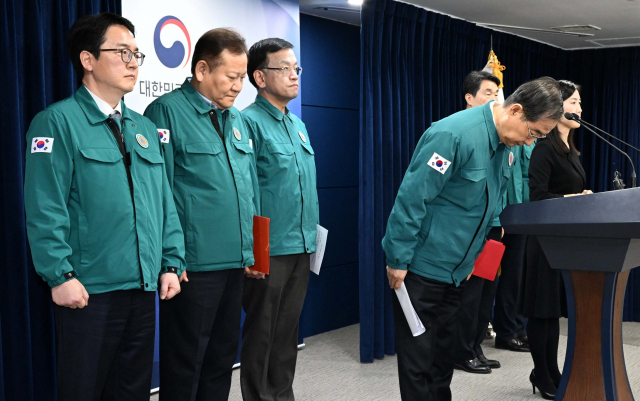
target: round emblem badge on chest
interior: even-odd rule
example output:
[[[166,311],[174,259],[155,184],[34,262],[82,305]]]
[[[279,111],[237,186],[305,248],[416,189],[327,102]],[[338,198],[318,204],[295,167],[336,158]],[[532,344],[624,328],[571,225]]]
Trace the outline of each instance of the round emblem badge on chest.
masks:
[[[233,133],[236,140],[240,141],[242,138],[242,136],[240,132],[237,128],[234,127],[233,129]]]
[[[300,131],[299,130],[299,135],[301,139],[304,142],[302,143],[306,143],[307,141],[307,140],[304,134]]]
[[[508,161],[510,168],[513,164],[514,160],[514,156],[513,152],[510,152]]]
[[[137,134],[136,137],[136,139],[139,145],[143,148],[148,148],[149,144],[146,138],[141,134]]]

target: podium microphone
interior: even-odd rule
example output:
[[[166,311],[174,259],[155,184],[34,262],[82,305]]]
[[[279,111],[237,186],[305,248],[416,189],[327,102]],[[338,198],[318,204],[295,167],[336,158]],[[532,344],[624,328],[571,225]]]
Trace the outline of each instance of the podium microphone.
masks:
[[[632,160],[627,153],[622,150],[588,127],[583,125],[583,129],[584,128],[592,133],[617,150],[621,153],[626,156],[631,164],[632,169],[631,180],[631,188],[636,188],[636,173],[634,165]],[[568,120],[574,120],[579,122],[583,121],[579,118],[575,118],[574,114],[568,112],[563,115]]]
[[[576,121],[580,122],[580,123],[588,126],[608,136],[636,151],[640,152],[640,149],[637,148],[625,142],[613,135],[608,133],[601,129],[583,120],[575,113],[571,113]]]

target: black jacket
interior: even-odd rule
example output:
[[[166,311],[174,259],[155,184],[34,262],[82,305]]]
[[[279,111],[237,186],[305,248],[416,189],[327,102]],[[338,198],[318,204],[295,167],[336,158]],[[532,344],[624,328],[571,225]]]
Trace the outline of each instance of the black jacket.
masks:
[[[582,193],[586,188],[586,181],[585,172],[580,163],[579,157],[574,149],[569,153],[559,154],[548,139],[538,140],[532,154],[529,169],[529,175],[530,201],[535,201],[562,197],[568,194]]]

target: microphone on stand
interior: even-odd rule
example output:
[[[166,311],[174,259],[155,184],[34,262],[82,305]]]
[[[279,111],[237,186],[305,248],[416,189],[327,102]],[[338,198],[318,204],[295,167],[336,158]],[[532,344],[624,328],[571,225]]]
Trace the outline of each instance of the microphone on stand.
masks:
[[[632,168],[631,180],[631,188],[636,188],[636,173],[634,165],[632,160],[627,153],[622,150],[588,127],[583,125],[584,128],[592,133],[614,148],[627,157],[630,163]],[[582,122],[582,120],[578,117],[572,113],[567,112],[563,116],[568,120],[572,120]]]
[[[580,122],[580,123],[588,126],[608,136],[636,151],[640,152],[640,149],[637,148],[633,146],[626,142],[625,142],[613,135],[608,133],[601,129],[583,120],[575,113],[571,113],[576,121]]]

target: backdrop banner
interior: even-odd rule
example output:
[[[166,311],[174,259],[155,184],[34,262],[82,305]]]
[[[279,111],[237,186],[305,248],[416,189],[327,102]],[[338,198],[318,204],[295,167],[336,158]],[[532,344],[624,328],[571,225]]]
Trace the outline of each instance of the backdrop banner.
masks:
[[[132,21],[136,28],[136,39],[141,52],[146,56],[144,63],[139,72],[138,82],[134,91],[124,97],[128,107],[140,113],[156,98],[180,86],[187,77],[191,76],[191,60],[196,42],[201,35],[211,29],[224,27],[236,29],[245,37],[248,47],[262,39],[273,37],[285,39],[294,45],[294,52],[300,64],[299,1],[288,0],[190,0],[186,8],[184,3],[168,0],[122,0],[122,15]],[[235,107],[241,110],[253,103],[257,92],[247,79],[242,90],[235,103]],[[301,102],[299,97],[288,104],[290,109],[295,115],[301,116]]]

